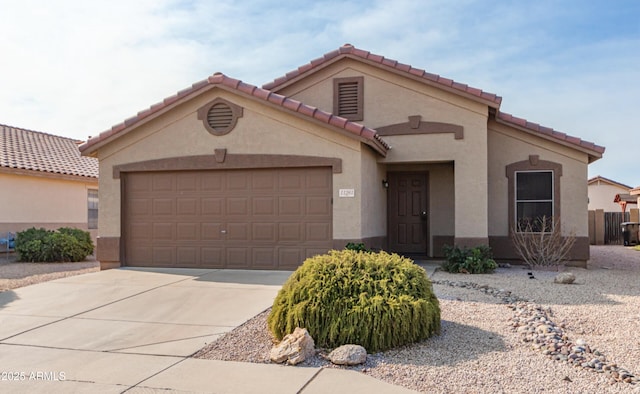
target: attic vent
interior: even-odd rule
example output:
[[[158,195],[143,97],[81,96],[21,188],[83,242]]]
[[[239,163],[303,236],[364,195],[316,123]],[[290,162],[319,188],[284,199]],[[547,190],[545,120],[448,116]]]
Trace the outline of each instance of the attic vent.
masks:
[[[215,130],[221,130],[229,127],[233,121],[233,112],[231,108],[227,105],[223,103],[219,103],[211,107],[208,112],[207,119],[209,126]]]
[[[221,98],[217,98],[198,110],[198,119],[202,120],[205,127],[212,135],[223,135],[229,133],[235,126],[239,117],[242,117],[243,113],[243,108],[226,100]]]
[[[334,79],[334,114],[338,115],[352,121],[358,121],[363,120],[363,77],[352,77],[350,78],[340,78]]]

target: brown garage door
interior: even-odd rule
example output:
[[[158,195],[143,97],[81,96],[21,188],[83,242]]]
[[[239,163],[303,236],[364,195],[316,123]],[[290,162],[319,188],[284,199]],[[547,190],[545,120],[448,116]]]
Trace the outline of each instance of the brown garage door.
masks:
[[[328,251],[332,245],[332,174],[330,168],[298,168],[294,169],[271,169],[126,173],[124,177],[123,230],[125,266],[233,268],[244,269],[289,269],[297,267],[307,257]]]

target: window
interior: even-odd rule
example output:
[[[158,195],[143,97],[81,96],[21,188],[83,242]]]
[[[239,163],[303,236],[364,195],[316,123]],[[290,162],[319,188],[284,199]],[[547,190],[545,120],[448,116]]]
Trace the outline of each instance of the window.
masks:
[[[98,190],[92,189],[88,189],[88,229],[98,229]]]
[[[338,78],[334,79],[334,107],[333,112],[334,114],[345,118],[351,121],[359,121],[363,120],[363,77],[351,77],[349,78]]]
[[[526,171],[515,173],[515,181],[516,229],[519,231],[529,228],[535,232],[543,232],[551,231],[553,227],[554,207],[554,176],[553,171]],[[546,217],[546,221],[542,219]]]

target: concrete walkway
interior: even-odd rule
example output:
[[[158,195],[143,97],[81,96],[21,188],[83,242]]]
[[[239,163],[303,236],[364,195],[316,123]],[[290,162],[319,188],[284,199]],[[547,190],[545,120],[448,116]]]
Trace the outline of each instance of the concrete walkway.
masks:
[[[228,362],[188,358],[195,352],[270,306],[279,289],[289,275],[289,271],[255,271],[176,269],[118,269],[65,278],[0,293],[0,392],[15,393],[89,392],[106,393],[192,392],[213,393],[400,393],[413,392],[355,372],[337,369],[288,367],[277,365]]]

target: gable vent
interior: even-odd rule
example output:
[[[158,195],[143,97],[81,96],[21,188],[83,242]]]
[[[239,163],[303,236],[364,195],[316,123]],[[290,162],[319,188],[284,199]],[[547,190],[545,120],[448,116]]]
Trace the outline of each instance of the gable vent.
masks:
[[[347,78],[338,78],[334,79],[334,104],[333,113],[337,115],[345,118],[351,121],[359,121],[363,120],[363,103],[364,99],[363,92],[364,77],[349,77]]]
[[[243,116],[243,108],[229,101],[222,98],[217,98],[206,105],[198,109],[197,113],[198,119],[202,120],[204,126],[209,133],[218,136],[226,134],[233,130],[237,123],[239,118]]]
[[[223,103],[218,103],[211,107],[207,115],[207,121],[210,127],[218,131],[227,128],[232,124],[233,120],[233,112],[230,106]]]

